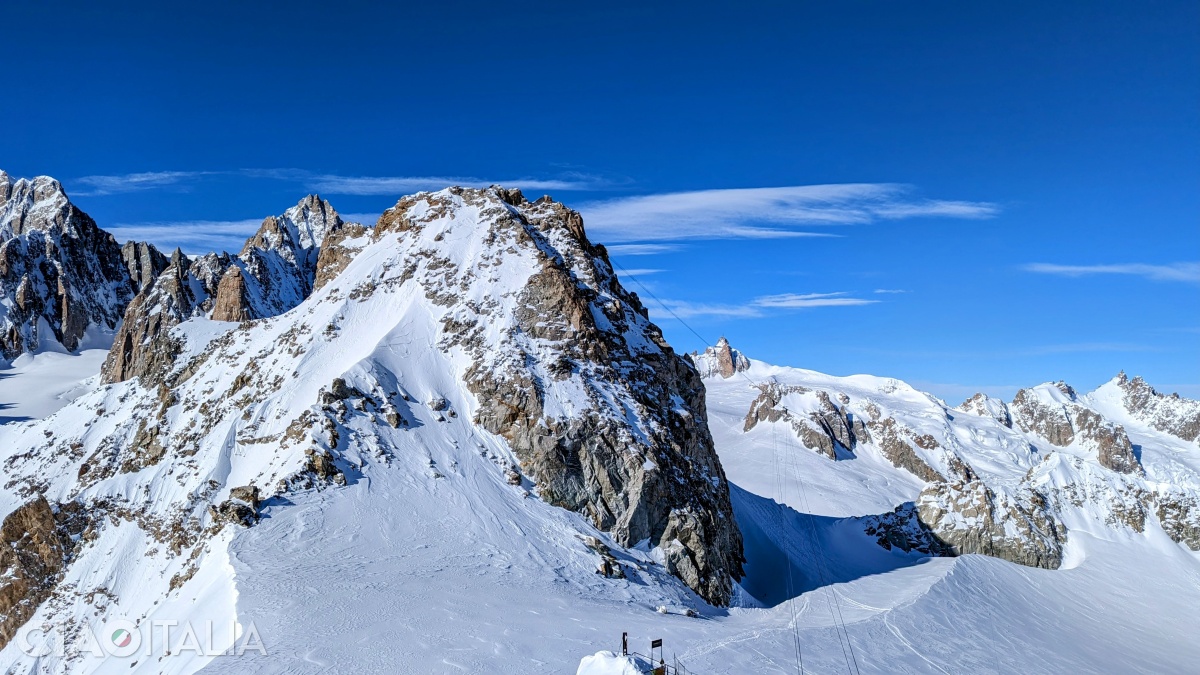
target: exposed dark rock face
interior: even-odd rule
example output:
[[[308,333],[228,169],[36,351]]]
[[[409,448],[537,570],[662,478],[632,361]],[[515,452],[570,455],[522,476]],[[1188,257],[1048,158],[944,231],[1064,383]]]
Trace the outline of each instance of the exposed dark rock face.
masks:
[[[1193,551],[1200,551],[1200,501],[1193,496],[1179,492],[1168,492],[1157,496],[1155,512],[1164,531],[1175,541],[1183,544]]]
[[[867,422],[867,427],[886,458],[895,466],[903,469],[928,482],[941,482],[947,479],[922,459],[914,448],[914,444],[921,444],[928,449],[938,446],[935,439],[915,435],[908,429],[899,425],[892,417]]]
[[[1083,440],[1096,448],[1100,464],[1111,470],[1123,473],[1140,473],[1142,469],[1133,449],[1132,445],[1123,427],[1108,422],[1101,416],[1093,411],[1081,407],[1074,415],[1074,425]]]
[[[583,513],[624,546],[647,540],[662,549],[668,569],[711,603],[726,604],[742,571],[741,537],[732,514],[727,482],[708,433],[703,383],[693,365],[669,347],[636,296],[622,289],[602,247],[593,246],[586,238],[580,214],[546,198],[530,204],[517,190],[452,189],[449,194],[422,194],[404,199],[382,216],[372,235],[378,239],[398,232],[404,240],[425,241],[425,227],[457,209],[476,211],[482,232],[473,233],[486,247],[473,268],[459,268],[432,248],[414,263],[413,276],[432,303],[452,309],[444,325],[444,348],[461,347],[473,360],[464,382],[480,403],[474,422],[509,441],[525,476],[536,483],[539,495],[549,503]],[[463,302],[460,296],[476,278],[491,276],[490,269],[512,251],[535,255],[542,267],[517,289],[515,315],[502,317],[496,304]],[[575,382],[582,396],[570,417],[551,412],[544,393],[549,381]],[[500,343],[484,342],[481,325],[513,325]],[[616,399],[636,407],[627,410],[611,403]]]
[[[9,310],[0,321],[0,351],[7,360],[49,341],[61,343],[67,350],[76,350],[90,326],[106,331],[115,330],[125,309],[147,275],[151,275],[164,264],[163,256],[147,244],[134,244],[127,257],[114,238],[96,226],[91,218],[71,204],[58,181],[45,177],[14,181],[0,170],[0,300]]]
[[[1055,569],[1061,566],[1067,531],[1050,513],[1043,495],[1030,491],[1016,499],[995,493],[980,481],[964,483],[938,483],[927,486],[916,503],[901,504],[893,512],[861,518],[865,534],[876,538],[881,547],[942,557],[949,557],[971,553],[987,555],[1027,566]]]
[[[339,274],[350,263],[357,248],[349,245],[349,241],[362,238],[366,235],[367,230],[364,226],[354,223],[348,223],[326,234],[321,246],[315,268],[313,290],[319,289]]]
[[[896,507],[894,511],[878,515],[866,516],[861,519],[864,532],[869,536],[875,537],[878,544],[886,550],[898,549],[907,552],[917,552],[937,557],[953,557],[957,554],[953,547],[941,541],[929,527],[920,520],[915,504],[907,502]]]
[[[235,266],[230,266],[218,285],[211,317],[214,321],[226,321],[239,322],[249,320],[251,315],[245,280],[240,269]]]
[[[752,402],[744,420],[743,431],[747,432],[751,430],[761,422],[775,422],[785,417],[785,411],[779,406],[785,396],[792,393],[806,393],[812,390],[805,387],[784,385],[774,382],[758,386],[760,393]]]
[[[311,294],[315,285],[321,249],[325,238],[339,231],[345,224],[329,202],[310,194],[282,215],[266,218],[257,233],[249,239],[237,257],[244,279],[243,298],[247,320],[278,315],[296,306]]]
[[[219,527],[228,523],[236,524],[247,528],[257,523],[259,519],[259,491],[256,486],[250,485],[231,488],[229,499],[209,507],[209,513],[215,526]]]
[[[161,275],[137,295],[129,305],[123,322],[102,369],[102,379],[106,382],[115,382],[141,376],[144,385],[150,387],[163,382],[181,348],[168,332],[171,328],[194,315],[199,304],[192,283],[195,278],[190,272],[191,263],[178,249]]]
[[[169,262],[168,258],[151,245],[146,243],[130,241],[121,247],[121,253],[136,290],[139,292],[146,289],[165,269]]]
[[[851,415],[841,406],[834,403],[827,392],[819,390],[815,391],[815,408],[806,412],[793,411],[782,405],[783,399],[790,394],[808,394],[814,391],[804,387],[787,386],[774,382],[759,386],[760,394],[751,404],[743,424],[743,431],[749,431],[762,422],[772,423],[785,419],[801,444],[833,460],[851,457],[860,440],[869,441],[870,435],[864,423]]]
[[[0,527],[0,624],[0,647],[6,645],[15,634],[17,629],[33,615],[39,604],[49,596],[58,581],[72,547],[70,539],[60,527],[53,509],[43,496],[38,495],[35,499],[19,507],[7,516]]]
[[[1195,441],[1200,439],[1200,401],[1183,398],[1177,394],[1165,395],[1155,390],[1140,377],[1130,379],[1122,372],[1118,375],[1117,383],[1123,392],[1123,404],[1132,416],[1147,423],[1154,428],[1187,441]]]

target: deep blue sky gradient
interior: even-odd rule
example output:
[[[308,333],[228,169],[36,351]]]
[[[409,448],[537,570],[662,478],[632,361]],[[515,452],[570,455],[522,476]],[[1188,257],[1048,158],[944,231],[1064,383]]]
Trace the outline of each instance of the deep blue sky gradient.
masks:
[[[760,310],[753,317],[696,311],[686,321],[705,336],[726,335],[752,357],[839,374],[863,372],[901,377],[956,401],[977,388],[1010,395],[1012,388],[1060,378],[1089,389],[1124,368],[1168,389],[1200,396],[1200,279],[1157,280],[1145,274],[1060,275],[1030,272],[1025,265],[1200,264],[1200,4],[1193,2],[953,2],[605,3],[578,9],[559,3],[444,2],[419,4],[206,2],[185,9],[170,3],[17,3],[5,7],[4,83],[0,90],[0,167],[17,176],[54,175],[102,226],[261,219],[294,204],[320,175],[375,177],[436,176],[577,181],[553,195],[572,205],[670,192],[854,182],[911,184],[911,197],[991,203],[999,212],[988,219],[922,217],[807,230],[843,235],[829,238],[688,239],[657,255],[614,257],[624,268],[663,270],[638,276],[658,298],[694,307],[743,308],[761,296],[839,292],[878,303],[855,306]],[[138,189],[99,189],[93,177],[169,171],[202,172]],[[391,194],[324,194],[344,213],[380,213],[403,192]],[[687,351],[702,345],[686,328],[660,311],[657,317],[673,344]],[[156,240],[175,244],[170,226]]]

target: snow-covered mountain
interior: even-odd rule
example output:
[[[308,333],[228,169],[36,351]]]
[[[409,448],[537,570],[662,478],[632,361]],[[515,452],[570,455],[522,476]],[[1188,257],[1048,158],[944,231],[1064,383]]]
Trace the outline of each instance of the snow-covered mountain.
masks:
[[[809,672],[1183,672],[1200,658],[1200,646],[1183,638],[1200,602],[1199,403],[1161,394],[1124,374],[1085,396],[1062,383],[1033,386],[1008,403],[979,395],[954,408],[895,379],[835,376],[756,362],[723,340],[703,354],[676,355],[635,295],[623,289],[602,247],[587,240],[580,215],[558,203],[495,187],[484,190],[455,188],[403,198],[371,227],[345,222],[315,195],[265,223],[237,255],[164,256],[133,243],[118,254],[130,288],[103,371],[62,378],[62,361],[41,361],[0,382],[0,404],[26,394],[41,380],[71,392],[49,416],[0,424],[0,668],[13,673],[567,672],[628,632],[638,648],[659,637],[692,672],[791,672],[802,658]],[[117,643],[116,624],[145,640],[133,654],[90,653],[88,635]],[[620,659],[592,658],[588,667],[621,667]],[[91,357],[53,354],[97,368]]]
[[[7,173],[0,171],[0,352],[6,363],[22,354],[57,345],[71,352],[90,345],[107,347],[127,305],[136,292],[165,265],[165,258],[149,244],[131,242],[122,248],[110,234],[98,228],[94,221],[70,202],[58,181],[45,176],[13,181]]]
[[[502,511],[525,511],[511,526],[538,541],[548,571],[569,563],[566,579],[637,581],[659,602],[728,604],[742,569],[741,538],[730,506],[729,488],[709,437],[700,377],[688,361],[672,352],[636,297],[621,288],[602,248],[588,243],[578,214],[548,199],[529,203],[518,191],[453,189],[404,198],[372,228],[344,226],[330,206],[314,197],[265,224],[236,259],[212,255],[190,260],[177,251],[163,272],[131,301],[104,371],[105,383],[45,419],[1,429],[6,483],[1,499],[12,541],[43,541],[8,563],[10,583],[0,589],[0,637],[6,641],[28,620],[60,624],[130,615],[145,623],[203,596],[205,611],[231,619],[238,591],[226,572],[233,527],[258,524],[261,508],[286,510],[292,495],[392,484],[383,496],[388,503],[416,490],[444,511],[444,501],[468,500],[475,516],[490,522]],[[102,667],[70,653],[53,667],[87,672]],[[221,313],[226,305],[240,305],[245,314]],[[227,292],[235,275],[243,277],[237,293]]]
[[[765,424],[782,426],[791,442],[836,464],[888,466],[890,488],[877,493],[875,503],[893,510],[866,518],[866,527],[882,546],[942,555],[981,553],[1032,566],[1056,569],[1063,565],[1072,531],[1080,530],[1107,537],[1113,532],[1142,533],[1151,527],[1194,550],[1200,549],[1200,451],[1195,436],[1198,402],[1157,393],[1139,378],[1130,381],[1123,373],[1090,394],[1081,397],[1066,382],[1048,383],[1019,391],[1010,404],[978,394],[954,408],[897,380],[860,376],[838,378],[796,369],[771,367],[753,362],[738,373],[718,366],[727,361],[727,343],[695,356],[711,395],[743,400],[743,434]],[[850,467],[833,473],[861,474]]]

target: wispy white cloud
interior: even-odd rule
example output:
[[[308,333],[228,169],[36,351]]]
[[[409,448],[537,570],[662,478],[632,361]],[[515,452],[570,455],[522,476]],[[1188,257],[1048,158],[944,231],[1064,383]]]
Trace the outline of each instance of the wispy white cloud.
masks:
[[[1073,277],[1108,274],[1137,276],[1156,281],[1200,282],[1200,262],[1182,262],[1170,264],[1156,264],[1134,263],[1087,265],[1066,265],[1046,263],[1034,263],[1025,265],[1022,269],[1031,272]]]
[[[188,171],[159,171],[155,172],[144,172],[115,175],[97,175],[81,177],[72,182],[87,187],[82,191],[77,191],[75,196],[96,196],[134,192],[169,186],[174,186],[199,177],[212,174],[214,172]]]
[[[743,304],[727,304],[695,303],[688,301],[667,299],[657,303],[648,303],[651,312],[658,318],[669,318],[673,316],[683,320],[699,317],[732,318],[757,318],[767,316],[771,310],[804,309],[810,308],[866,305],[878,303],[880,301],[853,297],[843,291],[838,293],[780,294],[757,297]]]
[[[465,176],[347,176],[290,168],[248,169],[217,171],[165,171],[86,176],[71,182],[86,188],[76,196],[95,196],[125,193],[167,187],[179,187],[206,177],[219,176],[281,181],[299,184],[309,191],[332,195],[372,196],[377,195],[398,197],[417,191],[438,190],[453,186],[474,187],[485,187],[496,184],[531,191],[574,191],[607,189],[613,184],[610,180],[585,174],[571,173],[555,178],[540,178],[528,177],[505,180]]]
[[[589,230],[597,240],[619,242],[693,239],[758,238],[808,236],[829,236],[797,229],[803,227],[860,224],[886,220],[927,216],[979,219],[994,217],[999,210],[996,205],[984,202],[929,200],[914,197],[912,187],[896,184],[834,184],[769,188],[721,189],[625,197],[585,203],[580,206]]]
[[[600,179],[588,176],[575,176],[564,179],[519,178],[506,180],[459,176],[395,176],[387,177],[365,176],[343,176],[328,174],[318,174],[300,178],[307,188],[319,193],[335,195],[370,195],[399,196],[416,191],[437,190],[452,186],[475,187],[485,187],[497,185],[529,191],[578,191],[602,189],[608,184]]]
[[[898,289],[884,289],[875,289],[873,292],[876,294],[904,294],[909,292],[908,290]]]
[[[621,255],[630,256],[651,255],[679,250],[680,246],[672,244],[619,244],[605,247],[609,254],[615,256]]]
[[[838,292],[834,293],[822,293],[796,294],[792,293],[763,296],[756,298],[753,302],[754,306],[766,308],[803,308],[864,305],[878,303],[878,300],[874,300],[851,297],[846,292]]]
[[[188,254],[201,254],[213,251],[239,251],[247,240],[261,226],[262,218],[231,221],[218,221],[202,220],[121,224],[106,228],[121,242],[129,240],[148,241],[164,251],[170,251],[178,247]]]
[[[685,320],[700,317],[743,318],[753,318],[763,316],[762,310],[748,305],[710,304],[676,300],[662,300],[662,306],[656,303],[647,303],[650,313],[658,319],[673,317]]]
[[[638,268],[632,269],[620,269],[620,275],[624,276],[637,277],[660,273],[666,271],[662,269]]]

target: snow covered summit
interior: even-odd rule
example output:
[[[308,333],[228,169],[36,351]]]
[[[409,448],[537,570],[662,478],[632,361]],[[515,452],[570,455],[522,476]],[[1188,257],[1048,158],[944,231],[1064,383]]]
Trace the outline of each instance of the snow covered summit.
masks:
[[[105,346],[120,322],[123,311],[146,277],[156,275],[166,260],[151,246],[132,242],[122,249],[111,235],[97,227],[94,221],[70,202],[58,181],[45,176],[13,181],[8,174],[0,170],[0,357],[9,362],[23,353],[54,347],[74,351],[84,345]]]

